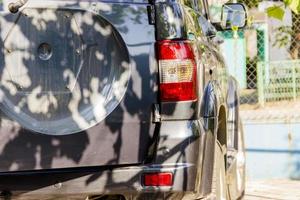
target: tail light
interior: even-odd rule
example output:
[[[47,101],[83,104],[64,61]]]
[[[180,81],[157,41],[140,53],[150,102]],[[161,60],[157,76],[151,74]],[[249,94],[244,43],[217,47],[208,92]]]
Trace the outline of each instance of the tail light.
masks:
[[[159,63],[160,85],[160,97],[161,101],[165,102],[188,101],[197,99],[197,71],[195,57],[192,45],[189,41],[162,41],[158,43],[158,55]]]
[[[147,173],[143,175],[143,180],[142,184],[145,186],[172,186],[173,184],[173,175],[172,173],[164,172],[158,172],[156,173]]]

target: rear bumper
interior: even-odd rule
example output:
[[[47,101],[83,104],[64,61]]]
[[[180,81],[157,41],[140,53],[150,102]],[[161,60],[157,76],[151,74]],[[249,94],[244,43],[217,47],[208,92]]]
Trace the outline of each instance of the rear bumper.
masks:
[[[154,160],[151,164],[117,167],[102,167],[75,169],[68,169],[52,171],[26,172],[22,172],[10,174],[0,174],[0,189],[4,195],[12,195],[14,199],[52,199],[77,199],[85,199],[89,196],[105,194],[118,194],[122,195],[128,199],[169,199],[175,196],[181,197],[188,193],[189,195],[198,193],[200,186],[202,167],[203,147],[205,134],[203,126],[200,121],[184,121],[180,122],[165,122],[161,124],[160,131],[159,141],[157,145],[157,153]],[[172,172],[174,177],[174,183],[172,187],[144,187],[141,182],[143,173],[154,172]]]
[[[48,199],[52,197],[54,199],[85,199],[90,196],[105,194],[109,195],[114,194],[119,194],[124,196],[128,199],[145,199],[145,197],[153,195],[153,194],[158,195],[174,194],[178,195],[183,193],[181,186],[178,184],[178,180],[182,178],[185,174],[194,173],[194,166],[186,164],[179,164],[176,166],[150,166],[128,167],[117,168],[112,170],[104,170],[100,172],[85,173],[77,172],[68,173],[36,174],[21,175],[13,177],[7,177],[7,180],[2,182],[6,182],[7,191],[3,188],[3,194],[12,194],[13,199]],[[141,177],[144,172],[148,172],[151,171],[164,171],[173,172],[176,180],[173,187],[161,187],[157,188],[153,187],[143,187],[141,184]],[[14,187],[14,191],[8,189]]]

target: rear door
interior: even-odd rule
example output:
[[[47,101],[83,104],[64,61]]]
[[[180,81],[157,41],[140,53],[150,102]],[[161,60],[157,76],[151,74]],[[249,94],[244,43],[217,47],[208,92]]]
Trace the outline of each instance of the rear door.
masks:
[[[1,115],[0,138],[0,171],[12,171],[107,165],[134,164],[143,162],[146,158],[148,147],[151,142],[155,127],[151,120],[151,109],[157,98],[157,73],[154,55],[154,27],[148,23],[147,2],[124,2],[48,1],[31,0],[15,15],[7,11],[8,4],[4,1],[0,17],[1,34],[0,71],[0,103]]]

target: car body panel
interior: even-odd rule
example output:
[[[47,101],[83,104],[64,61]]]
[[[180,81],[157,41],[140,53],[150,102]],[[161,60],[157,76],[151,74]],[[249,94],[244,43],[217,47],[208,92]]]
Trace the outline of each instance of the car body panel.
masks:
[[[123,1],[113,2],[97,1],[93,2],[85,1],[31,1],[27,6],[35,8],[45,7],[49,9],[60,7],[73,10],[85,10],[98,14],[101,19],[113,27],[123,46],[126,56],[130,73],[126,86],[126,91],[118,104],[105,118],[94,126],[83,131],[72,134],[41,134],[24,129],[18,121],[10,119],[3,113],[0,129],[0,151],[0,160],[0,190],[6,196],[22,199],[64,199],[65,195],[72,199],[80,199],[96,195],[122,195],[127,199],[180,199],[184,197],[188,199],[195,199],[204,197],[211,193],[212,189],[214,158],[214,152],[220,120],[226,120],[230,125],[228,130],[222,130],[226,136],[225,144],[236,145],[236,135],[240,128],[238,112],[238,102],[237,83],[233,78],[228,76],[224,61],[219,52],[218,45],[214,40],[217,32],[207,18],[205,6],[191,4],[185,5],[189,2],[165,1],[147,2]],[[194,101],[176,102],[159,102],[159,93],[158,66],[155,50],[155,42],[164,40],[189,40],[193,45],[197,62],[198,99]],[[159,172],[166,171],[174,174],[174,182],[172,187],[143,187],[141,175],[146,172]],[[219,114],[222,108],[225,112],[226,119],[219,119]],[[229,167],[234,165],[227,163]]]
[[[98,194],[121,194],[127,197],[145,197],[153,192],[158,192],[166,194],[174,194],[183,196],[186,193],[194,193],[198,186],[194,184],[199,176],[197,173],[201,172],[201,166],[199,162],[202,160],[205,137],[207,133],[204,128],[204,121],[194,120],[196,121],[165,122],[161,124],[159,142],[157,146],[158,151],[153,162],[148,164],[119,166],[117,167],[109,166],[97,167],[71,168],[52,170],[20,172],[14,172],[0,173],[0,191],[8,191],[14,196],[26,199],[34,198],[38,199],[57,198],[62,198],[67,195],[72,199],[74,194],[78,194],[77,198],[85,197]],[[160,171],[172,172],[174,175],[174,183],[172,187],[143,187],[141,182],[142,174]],[[170,127],[173,127],[173,131],[170,131]]]
[[[11,35],[22,38],[31,38],[30,48],[33,49],[29,58],[17,47],[8,54],[2,47],[2,92],[6,95],[2,104],[1,125],[0,129],[1,139],[0,145],[1,153],[0,172],[61,168],[142,163],[147,159],[148,149],[152,142],[156,124],[152,123],[152,107],[157,101],[157,68],[155,58],[154,46],[155,40],[154,27],[148,24],[147,4],[122,4],[111,2],[106,2],[48,1],[30,1],[21,13],[17,14],[1,13],[2,26],[6,25],[2,32],[2,46],[6,44],[6,51],[10,45],[7,38]],[[63,113],[59,109],[52,112],[60,116],[67,112],[70,120],[65,122],[59,122],[62,129],[58,128],[56,132],[52,130],[44,133],[38,133],[33,130],[27,129],[35,122],[22,117],[23,108],[29,110],[27,104],[39,105],[38,101],[49,97],[54,92],[52,87],[44,96],[43,92],[33,95],[35,101],[29,100],[28,96],[32,96],[32,92],[23,95],[25,99],[25,107],[20,98],[15,101],[15,96],[7,88],[11,87],[10,81],[6,86],[4,75],[9,63],[4,63],[6,59],[14,61],[14,57],[8,57],[15,53],[22,56],[19,64],[23,63],[24,73],[15,77],[25,81],[25,74],[33,85],[25,89],[29,91],[46,84],[43,79],[35,74],[35,69],[31,68],[26,69],[26,65],[31,67],[38,62],[28,59],[36,56],[35,49],[42,40],[49,37],[47,26],[58,27],[63,23],[45,23],[46,19],[51,21],[56,19],[67,20],[68,15],[63,19],[58,16],[57,11],[64,13],[81,13],[82,18],[92,12],[92,17],[100,20],[99,24],[87,19],[79,24],[82,28],[74,28],[71,22],[68,33],[79,34],[85,42],[90,40],[90,44],[97,41],[90,38],[89,33],[94,37],[103,37],[109,38],[111,33],[117,39],[124,55],[124,60],[119,61],[120,68],[115,68],[111,71],[105,71],[105,60],[90,64],[96,69],[97,64],[104,69],[99,73],[108,73],[108,79],[115,82],[104,83],[105,77],[98,78],[85,68],[80,84],[76,84],[83,87],[77,92],[72,94],[70,100],[66,99],[67,103],[60,105],[66,107]],[[76,105],[86,105],[85,98],[90,106],[93,101],[102,102],[97,93],[93,95],[93,86],[103,88],[99,90],[100,94],[110,84],[113,99],[106,104],[107,114],[100,116],[101,109],[96,109],[92,117],[88,121],[85,109],[77,110]],[[63,77],[68,68],[61,72],[48,70],[51,87],[59,84],[57,76]],[[36,114],[30,113],[31,117],[44,120],[51,125],[52,121],[47,122],[47,115],[42,112]],[[79,126],[76,130],[83,130],[72,134],[71,130],[64,130],[70,125],[69,121]],[[11,108],[9,102],[13,102],[17,109],[12,110],[13,115],[8,116],[5,107]],[[50,43],[58,39],[63,42],[67,36],[61,35],[53,35],[54,39],[46,40]],[[67,49],[52,48],[60,52],[69,51],[74,47],[69,47],[62,44],[56,44]],[[109,49],[98,50],[105,54],[101,59],[106,59],[112,53]],[[98,42],[108,49],[109,44],[103,40]],[[99,36],[93,34],[92,29],[98,29]],[[59,59],[60,53],[54,52],[53,57]],[[80,129],[80,121],[87,123]],[[136,35],[136,31],[142,31],[143,34]],[[47,108],[55,110],[50,103]],[[122,67],[126,68],[117,76]],[[38,33],[42,36],[30,37]],[[78,30],[84,31],[80,34],[75,32]],[[8,74],[19,72],[11,70]],[[20,38],[14,38],[21,43]],[[83,55],[89,61],[88,55]],[[66,89],[59,86],[63,92]],[[41,15],[34,15],[38,11]],[[118,99],[115,104],[113,98]],[[15,28],[13,22],[17,22]],[[71,110],[75,105],[75,111]],[[46,118],[40,118],[41,114]],[[27,128],[22,125],[28,124]],[[23,46],[27,45],[25,40]],[[13,37],[9,41],[13,42]],[[66,77],[66,81],[71,79]]]

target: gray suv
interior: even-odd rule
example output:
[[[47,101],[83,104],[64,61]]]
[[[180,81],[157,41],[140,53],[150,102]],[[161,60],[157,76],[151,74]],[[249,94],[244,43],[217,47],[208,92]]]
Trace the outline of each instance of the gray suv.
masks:
[[[6,199],[83,199],[87,200],[138,199],[199,199],[209,197],[217,199],[237,199],[243,196],[245,185],[245,158],[242,127],[239,117],[239,109],[238,88],[236,80],[227,73],[224,60],[219,51],[218,47],[222,40],[217,34],[217,30],[237,29],[245,26],[246,14],[244,5],[231,3],[223,5],[219,23],[212,23],[208,0],[102,0],[16,0],[2,3],[0,15],[0,111],[0,196]]]

